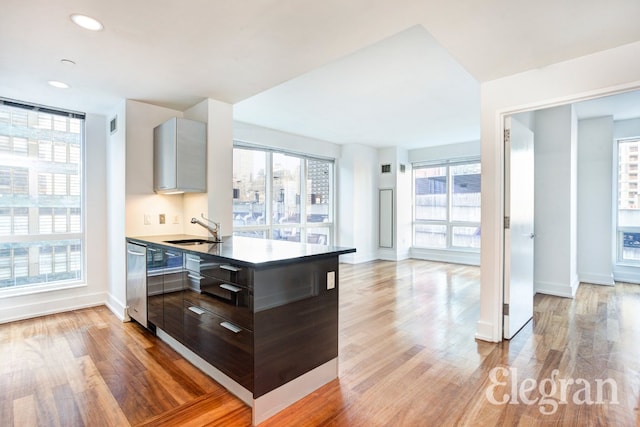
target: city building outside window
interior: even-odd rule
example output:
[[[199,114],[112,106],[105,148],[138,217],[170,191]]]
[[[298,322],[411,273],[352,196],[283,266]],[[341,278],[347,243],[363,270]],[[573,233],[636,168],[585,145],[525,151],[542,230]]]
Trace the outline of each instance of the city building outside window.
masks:
[[[617,259],[618,263],[633,265],[640,265],[640,200],[638,170],[640,165],[639,156],[640,139],[618,140],[618,156],[617,227]]]
[[[29,287],[40,285],[54,285],[82,280],[83,272],[82,166],[84,138],[84,114],[66,112],[0,99],[0,293],[6,288]]]
[[[413,164],[413,246],[419,248],[480,251],[480,214],[481,210],[480,201],[481,197],[480,186],[481,178],[479,161],[471,162],[431,164],[427,165]]]
[[[330,245],[333,241],[333,212],[334,164],[332,160],[315,158],[302,155],[279,152],[256,148],[239,146],[234,148],[233,167],[233,201],[234,235]]]

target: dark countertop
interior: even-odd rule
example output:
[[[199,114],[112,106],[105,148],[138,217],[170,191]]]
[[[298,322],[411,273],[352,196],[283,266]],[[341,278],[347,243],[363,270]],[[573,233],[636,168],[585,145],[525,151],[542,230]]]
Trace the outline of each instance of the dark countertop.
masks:
[[[209,244],[187,245],[172,244],[165,242],[171,240],[202,239],[202,236],[184,235],[173,235],[147,236],[126,237],[128,241],[134,241],[144,244],[160,245],[166,247],[196,254],[212,255],[233,263],[255,268],[294,263],[302,259],[319,258],[356,252],[355,248],[331,246],[254,238],[234,236],[224,236],[221,243]]]

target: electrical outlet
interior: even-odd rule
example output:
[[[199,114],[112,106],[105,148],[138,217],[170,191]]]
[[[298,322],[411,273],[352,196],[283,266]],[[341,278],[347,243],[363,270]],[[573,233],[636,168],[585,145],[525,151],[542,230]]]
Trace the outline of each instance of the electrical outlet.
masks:
[[[145,213],[144,216],[144,225],[150,225],[151,223],[151,214]]]
[[[159,214],[159,224],[165,224],[166,220],[165,214]]]
[[[335,287],[335,271],[331,271],[327,273],[327,290],[334,289]]]
[[[179,224],[179,219],[180,219],[179,215],[174,215],[173,218],[173,224]]]

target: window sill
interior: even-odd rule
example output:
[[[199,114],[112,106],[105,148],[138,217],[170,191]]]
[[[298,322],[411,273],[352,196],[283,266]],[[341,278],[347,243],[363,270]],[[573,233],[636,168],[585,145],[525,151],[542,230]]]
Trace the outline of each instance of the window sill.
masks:
[[[451,249],[436,249],[416,247],[412,247],[410,250],[410,254],[411,258],[440,262],[480,266],[480,252],[477,250]]]
[[[621,263],[616,263],[613,268],[613,273],[614,281],[619,282],[632,283],[636,283],[640,284],[640,265],[635,264]]]

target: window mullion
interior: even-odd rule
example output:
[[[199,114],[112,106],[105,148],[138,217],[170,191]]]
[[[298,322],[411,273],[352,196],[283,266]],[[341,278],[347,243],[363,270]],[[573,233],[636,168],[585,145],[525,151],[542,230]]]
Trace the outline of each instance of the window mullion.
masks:
[[[265,223],[268,227],[267,231],[268,235],[267,237],[268,239],[272,238],[274,232],[273,225],[273,159],[272,152],[267,152],[265,157],[266,161],[266,165],[265,194]]]

